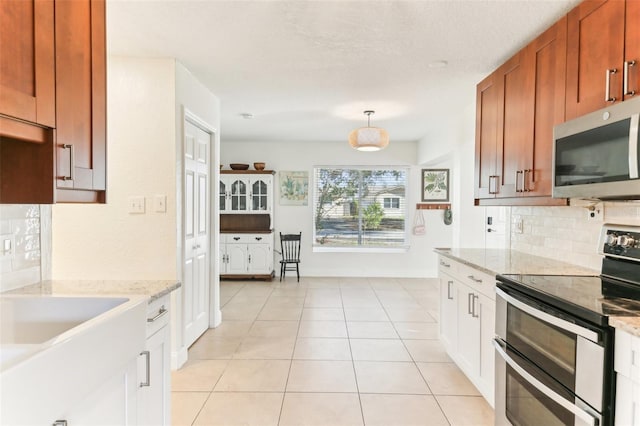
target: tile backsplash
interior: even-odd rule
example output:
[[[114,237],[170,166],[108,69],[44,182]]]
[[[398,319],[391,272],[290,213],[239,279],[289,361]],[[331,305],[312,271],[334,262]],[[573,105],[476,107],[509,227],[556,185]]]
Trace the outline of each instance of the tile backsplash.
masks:
[[[601,267],[601,256],[597,253],[600,230],[603,223],[611,223],[633,225],[640,225],[640,203],[634,202],[620,202],[599,204],[598,208],[603,208],[602,220],[588,219],[589,208],[590,204],[585,202],[578,202],[570,207],[511,207],[511,248],[523,252],[576,264],[599,271]]]
[[[42,276],[41,255],[41,207],[37,205],[0,205],[0,292],[9,290],[31,284],[40,281]]]

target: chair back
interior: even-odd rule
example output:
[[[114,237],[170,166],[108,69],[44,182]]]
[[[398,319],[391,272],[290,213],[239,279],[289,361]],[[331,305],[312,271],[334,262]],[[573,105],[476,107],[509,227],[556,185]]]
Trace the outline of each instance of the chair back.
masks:
[[[280,233],[280,237],[282,257],[283,261],[291,261],[295,262],[300,260],[301,232],[297,234],[284,234]]]

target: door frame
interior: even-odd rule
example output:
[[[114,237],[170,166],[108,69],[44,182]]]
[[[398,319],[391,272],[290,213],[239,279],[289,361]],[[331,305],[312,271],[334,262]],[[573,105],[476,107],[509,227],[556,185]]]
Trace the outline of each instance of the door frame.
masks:
[[[208,263],[209,277],[209,328],[217,327],[221,322],[221,317],[219,289],[219,267],[218,263],[219,249],[219,210],[217,201],[219,189],[216,184],[219,178],[219,162],[220,142],[218,130],[209,124],[183,105],[176,154],[177,193],[176,197],[177,239],[177,275],[182,283],[184,280],[185,240],[185,214],[184,197],[185,173],[184,146],[186,134],[186,123],[188,122],[209,134],[210,138],[208,183],[210,188],[209,199],[210,208],[208,225],[209,233],[209,259]],[[175,320],[172,329],[172,346],[174,350],[172,354],[172,369],[180,368],[187,360],[188,356],[184,333],[184,299],[182,291],[173,293],[172,306],[175,313]]]

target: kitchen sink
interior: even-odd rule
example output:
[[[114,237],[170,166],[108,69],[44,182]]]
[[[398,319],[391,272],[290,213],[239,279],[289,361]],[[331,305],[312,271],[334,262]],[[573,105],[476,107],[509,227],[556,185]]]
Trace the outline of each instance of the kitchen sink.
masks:
[[[17,297],[0,297],[0,345],[11,344],[34,344],[43,343],[59,335],[128,301],[128,298],[94,297]]]
[[[129,362],[136,359],[144,348],[146,333],[147,296],[111,297],[88,297],[4,295],[0,297],[0,400],[1,424],[50,424],[60,415],[123,368]]]

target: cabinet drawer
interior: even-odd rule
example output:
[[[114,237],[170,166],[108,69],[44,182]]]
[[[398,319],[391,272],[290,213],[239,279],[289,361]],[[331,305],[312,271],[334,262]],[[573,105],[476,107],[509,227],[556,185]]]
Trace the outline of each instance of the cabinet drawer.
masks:
[[[221,236],[221,243],[233,244],[238,243],[244,243],[248,244],[253,243],[270,243],[272,234],[225,234]]]
[[[459,263],[452,260],[443,256],[439,256],[439,262],[438,269],[440,274],[444,273],[451,275],[457,275],[457,272]]]
[[[468,266],[460,264],[458,267],[457,274],[461,282],[466,285],[488,297],[492,300],[495,300],[495,277]]]
[[[147,312],[147,337],[151,336],[161,328],[169,323],[169,316],[170,299],[168,294],[155,300],[148,305]]]

